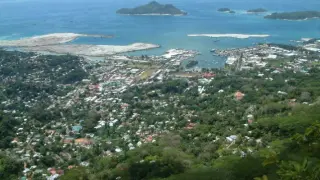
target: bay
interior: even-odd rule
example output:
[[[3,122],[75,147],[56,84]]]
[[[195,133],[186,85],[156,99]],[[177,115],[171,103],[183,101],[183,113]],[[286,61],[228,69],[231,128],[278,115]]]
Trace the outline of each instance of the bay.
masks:
[[[152,43],[161,45],[161,48],[152,50],[129,53],[131,55],[159,55],[172,48],[176,48],[191,49],[200,51],[202,55],[196,57],[201,67],[224,67],[225,59],[213,56],[210,52],[211,49],[217,49],[234,48],[248,46],[258,43],[272,42],[277,43],[293,43],[289,40],[298,40],[302,38],[313,38],[320,37],[320,20],[316,19],[304,21],[291,21],[273,20],[263,19],[264,14],[259,15],[247,14],[246,10],[253,8],[264,8],[269,10],[268,13],[281,11],[319,10],[320,6],[320,1],[316,0],[283,0],[279,1],[273,0],[192,0],[159,0],[160,3],[172,3],[177,7],[188,12],[188,16],[129,16],[115,14],[116,10],[125,7],[133,7],[150,2],[146,0],[2,0],[0,3],[0,39],[16,39],[38,35],[61,32],[71,32],[75,33],[116,35],[111,39],[89,38],[80,38],[72,43],[123,45],[138,42]],[[222,38],[217,43],[215,38],[204,37],[188,37],[187,34],[270,34],[269,38],[254,38],[244,39]],[[217,8],[226,7],[236,11],[236,14],[229,14],[217,12]]]

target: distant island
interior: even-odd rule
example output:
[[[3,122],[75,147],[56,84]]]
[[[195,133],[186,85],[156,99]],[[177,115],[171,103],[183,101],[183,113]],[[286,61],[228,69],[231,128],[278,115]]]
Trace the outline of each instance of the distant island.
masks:
[[[290,20],[305,20],[315,18],[320,18],[320,11],[296,11],[298,12],[293,12],[277,13],[273,13],[270,15],[265,16],[266,19],[273,19]]]
[[[163,5],[155,1],[153,1],[149,3],[145,5],[144,5],[134,8],[123,8],[117,11],[118,14],[133,15],[186,15],[187,13],[175,7],[171,4],[167,4]]]
[[[263,13],[269,11],[267,10],[262,8],[259,8],[255,9],[251,9],[246,12],[250,13]]]
[[[231,13],[232,13],[232,14],[236,12],[228,8],[221,8],[217,10],[220,12]]]

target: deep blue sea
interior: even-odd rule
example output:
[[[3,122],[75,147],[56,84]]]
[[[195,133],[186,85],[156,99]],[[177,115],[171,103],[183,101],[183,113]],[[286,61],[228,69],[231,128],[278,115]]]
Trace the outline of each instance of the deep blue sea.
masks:
[[[73,43],[98,44],[123,45],[138,42],[142,42],[158,44],[162,46],[161,48],[147,51],[131,53],[137,55],[141,54],[158,55],[163,53],[170,48],[177,48],[192,49],[200,51],[203,55],[196,57],[200,61],[199,65],[203,67],[222,67],[224,64],[224,59],[218,57],[214,57],[209,51],[212,49],[232,48],[249,46],[255,43],[263,42],[290,43],[290,40],[298,40],[302,38],[316,37],[320,38],[320,19],[304,21],[294,21],[268,20],[263,18],[264,15],[254,15],[246,14],[245,11],[252,8],[267,8],[269,12],[307,10],[320,10],[320,0],[159,0],[160,3],[169,3],[173,4],[177,7],[188,12],[188,16],[132,16],[118,15],[114,12],[119,8],[128,7],[133,7],[144,4],[151,0],[0,0],[0,39],[17,39],[37,35],[61,32],[69,32],[78,33],[116,35],[113,39],[81,38]],[[230,33],[253,34],[268,34],[272,37],[264,38],[240,39],[225,38],[218,42],[211,38],[205,37],[189,37],[186,35],[195,33],[221,34]],[[217,12],[217,8],[226,7],[236,11],[236,14],[227,14]]]

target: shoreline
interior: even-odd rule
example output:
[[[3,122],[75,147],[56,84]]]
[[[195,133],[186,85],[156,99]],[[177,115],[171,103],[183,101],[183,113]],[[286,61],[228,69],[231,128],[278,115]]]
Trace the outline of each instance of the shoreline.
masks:
[[[320,17],[312,17],[312,18],[298,19],[285,19],[275,18],[277,19],[270,18],[266,18],[264,19],[277,20],[292,21],[294,22],[297,21],[302,21],[315,20],[320,19]]]
[[[294,20],[296,19],[284,19],[276,18],[278,19],[272,18],[265,18],[263,19],[276,20],[291,21],[295,22],[298,21],[302,21],[315,20],[320,19],[320,16],[319,18],[318,17],[312,18],[298,19]]]
[[[277,20],[292,21],[303,21],[312,20],[316,20],[320,19],[320,17],[309,17],[302,19],[292,19],[278,18],[274,18],[266,17],[273,14],[268,14],[268,15],[263,18],[266,19],[273,20]]]
[[[99,57],[137,51],[158,48],[161,46],[159,45],[147,43],[135,43],[127,45],[102,45],[80,44],[64,44],[74,40],[80,37],[110,38],[114,36],[104,35],[77,34],[75,33],[55,33],[43,35],[24,38],[17,40],[8,40],[0,41],[0,47],[9,48],[15,48],[19,49],[23,51],[32,52],[44,52],[60,54],[69,54],[81,56]]]
[[[83,45],[79,44],[67,45],[59,45],[28,47],[23,47],[21,48],[25,51],[34,52],[47,52],[61,54],[70,54],[79,56],[98,57],[102,57],[112,55],[121,54],[123,53],[139,51],[152,49],[161,47],[159,46],[161,45],[142,43],[132,43],[134,44],[125,45],[119,46],[121,45]]]

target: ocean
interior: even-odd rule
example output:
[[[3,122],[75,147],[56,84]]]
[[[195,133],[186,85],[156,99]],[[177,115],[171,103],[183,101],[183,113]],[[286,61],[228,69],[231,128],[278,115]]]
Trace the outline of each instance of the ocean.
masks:
[[[311,10],[320,10],[320,0],[274,0],[159,0],[160,3],[169,3],[173,4],[178,8],[188,12],[188,16],[135,16],[119,15],[115,13],[117,9],[125,7],[133,7],[147,3],[151,0],[0,0],[0,40],[7,40],[52,33],[62,33],[66,32],[92,34],[97,34],[114,35],[115,37],[110,39],[92,38],[79,38],[72,43],[87,44],[99,44],[124,45],[136,42],[152,43],[161,45],[161,48],[145,51],[141,51],[127,54],[134,55],[159,55],[172,48],[181,48],[186,49],[197,50],[202,54],[196,57],[199,62],[199,67],[223,67],[225,62],[224,58],[212,56],[211,49],[220,49],[250,46],[256,43],[264,42],[285,43],[292,43],[291,40],[299,40],[302,38],[320,38],[320,19],[301,21],[268,20],[262,17],[266,14],[257,15],[244,13],[249,9],[256,8],[264,8],[270,11],[267,13],[288,11]],[[270,34],[269,38],[253,38],[247,39],[221,38],[217,43],[215,38],[203,37],[188,37],[187,34]],[[237,12],[235,14],[218,13],[217,8],[227,7]]]

